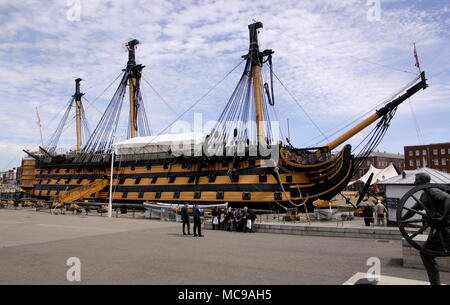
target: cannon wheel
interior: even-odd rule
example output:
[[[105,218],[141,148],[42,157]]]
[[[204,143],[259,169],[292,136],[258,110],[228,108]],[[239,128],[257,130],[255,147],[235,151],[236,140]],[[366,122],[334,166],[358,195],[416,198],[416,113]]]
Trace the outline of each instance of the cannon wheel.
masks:
[[[401,199],[397,208],[397,224],[402,235],[409,244],[418,250],[428,255],[437,257],[450,256],[450,248],[446,249],[441,229],[433,220],[441,216],[441,213],[432,207],[427,205],[420,200],[421,193],[424,192],[429,199],[429,190],[432,188],[437,188],[448,193],[450,190],[450,186],[441,184],[435,185],[426,184],[426,185],[417,186],[407,192]],[[434,234],[436,234],[440,240],[443,250],[439,251],[429,249],[424,247],[423,244],[419,244],[414,238],[423,233],[427,234],[426,229],[429,229],[428,234],[427,242],[431,240]],[[405,206],[405,205],[409,198],[413,199],[423,207],[423,210],[418,211]],[[414,219],[402,220],[402,216],[408,211],[413,212],[421,217],[421,219]],[[419,225],[418,230],[412,232],[405,229],[408,224]]]

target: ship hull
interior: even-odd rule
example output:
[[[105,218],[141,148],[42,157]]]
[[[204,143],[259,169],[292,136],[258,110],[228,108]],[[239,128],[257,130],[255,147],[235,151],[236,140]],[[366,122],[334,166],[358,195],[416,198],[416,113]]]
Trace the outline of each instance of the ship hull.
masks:
[[[320,162],[305,164],[289,159],[283,150],[277,164],[278,172],[272,167],[263,167],[265,160],[254,157],[214,158],[193,157],[189,158],[163,158],[147,160],[133,157],[119,157],[114,164],[113,201],[123,203],[142,203],[149,201],[172,203],[184,203],[214,204],[228,202],[229,206],[236,208],[247,206],[254,209],[281,210],[295,207],[305,202],[308,211],[313,211],[312,202],[317,199],[330,200],[347,185],[353,173],[353,157],[350,152],[351,148],[348,144],[336,155]],[[70,162],[60,160],[56,162],[36,162],[36,174],[32,188],[28,189],[29,194],[37,199],[50,200],[62,199],[69,194],[83,188],[88,190],[90,185],[100,180],[109,181],[110,167],[110,160],[89,164]],[[89,200],[106,203],[109,199],[109,183],[101,189],[91,193],[84,191],[77,200]],[[235,169],[233,173],[229,169]]]

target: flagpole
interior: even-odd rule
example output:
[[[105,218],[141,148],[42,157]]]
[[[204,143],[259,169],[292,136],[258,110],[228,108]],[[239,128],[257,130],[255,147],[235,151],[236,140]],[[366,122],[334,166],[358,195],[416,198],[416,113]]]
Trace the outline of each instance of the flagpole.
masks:
[[[413,43],[414,47],[414,56],[416,61],[415,65],[418,69],[421,74],[422,71],[421,70],[419,61],[416,49],[416,47],[415,43]]]
[[[108,217],[111,218],[112,216],[112,193],[113,175],[114,155],[114,149],[112,149],[111,162],[110,182],[109,191],[109,195],[108,212]]]
[[[42,128],[39,114],[37,108],[37,107],[35,108],[37,117],[37,122],[40,134],[41,144],[42,147],[44,147],[43,140],[42,132]]]

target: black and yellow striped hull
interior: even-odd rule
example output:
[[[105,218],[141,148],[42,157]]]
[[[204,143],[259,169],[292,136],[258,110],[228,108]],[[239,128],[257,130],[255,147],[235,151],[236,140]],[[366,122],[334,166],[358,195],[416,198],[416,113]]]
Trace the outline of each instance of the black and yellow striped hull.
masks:
[[[117,160],[114,167],[113,192],[113,202],[130,203],[142,203],[146,201],[154,201],[171,203],[194,202],[201,204],[214,204],[228,202],[231,207],[241,207],[246,206],[256,209],[280,209],[280,205],[289,208],[294,207],[291,202],[298,204],[307,199],[308,210],[312,210],[311,202],[317,199],[330,200],[347,185],[353,173],[353,157],[350,152],[350,146],[347,145],[336,155],[324,161],[313,164],[300,164],[288,159],[282,150],[278,163],[279,175],[275,172],[273,167],[261,167],[262,160],[255,157],[203,158],[199,157],[125,161]],[[109,179],[111,162],[106,162],[87,165],[64,162],[36,163],[36,174],[33,181],[33,186],[27,190],[31,196],[46,200],[58,199],[68,192],[102,179]],[[109,198],[109,185],[96,192],[88,194],[77,200],[93,200],[97,202],[106,202]],[[237,168],[238,177],[230,175],[229,168]]]

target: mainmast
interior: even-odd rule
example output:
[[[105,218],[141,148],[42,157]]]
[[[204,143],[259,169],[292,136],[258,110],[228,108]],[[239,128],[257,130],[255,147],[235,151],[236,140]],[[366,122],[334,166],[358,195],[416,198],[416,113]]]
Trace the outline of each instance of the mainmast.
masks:
[[[138,104],[136,103],[139,86],[139,82],[141,75],[141,71],[145,66],[136,64],[135,55],[135,46],[140,43],[135,38],[127,43],[129,53],[129,57],[126,70],[128,74],[129,95],[130,107],[130,116],[129,114],[130,122],[130,137],[133,138],[137,136],[138,127],[137,120]]]
[[[76,132],[77,142],[76,151],[80,153],[81,145],[81,97],[85,94],[80,92],[80,83],[82,80],[81,78],[77,78],[75,81],[75,92],[74,96],[76,105]]]
[[[257,140],[259,144],[263,144],[266,142],[265,138],[265,134],[263,116],[263,108],[261,78],[260,73],[263,62],[263,57],[271,54],[274,52],[271,50],[266,50],[263,52],[259,52],[258,33],[258,29],[263,27],[263,23],[259,22],[248,25],[250,40],[249,53],[248,55],[252,62],[251,69],[253,84],[253,91],[255,104],[257,136]]]

